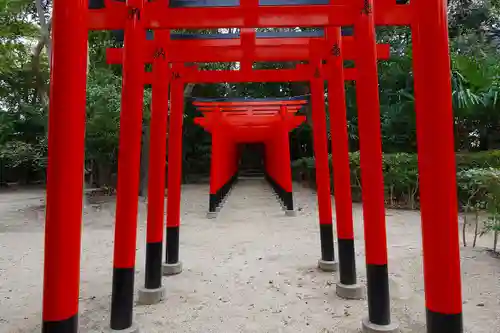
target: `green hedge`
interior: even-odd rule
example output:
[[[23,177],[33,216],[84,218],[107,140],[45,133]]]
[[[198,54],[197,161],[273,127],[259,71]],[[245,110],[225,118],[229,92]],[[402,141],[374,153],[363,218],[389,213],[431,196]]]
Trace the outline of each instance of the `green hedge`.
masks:
[[[383,166],[386,203],[388,207],[417,209],[419,205],[418,176],[417,155],[405,153],[383,154]],[[457,154],[457,171],[458,195],[462,207],[471,201],[481,202],[486,200],[482,197],[487,195],[484,183],[489,181],[498,173],[496,169],[500,169],[500,149],[482,152]],[[293,177],[297,181],[304,181],[311,186],[315,187],[315,163],[314,158],[304,158],[292,162]],[[354,201],[361,201],[361,180],[359,160],[359,152],[350,153],[352,197]],[[482,188],[476,192],[474,186]],[[473,169],[477,172],[466,172]],[[330,155],[330,169],[332,164]],[[333,182],[331,188],[333,192]]]

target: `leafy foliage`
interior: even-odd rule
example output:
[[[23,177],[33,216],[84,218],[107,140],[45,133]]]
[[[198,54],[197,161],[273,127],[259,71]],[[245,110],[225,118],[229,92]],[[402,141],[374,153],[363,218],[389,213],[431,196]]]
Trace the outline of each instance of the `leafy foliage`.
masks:
[[[41,52],[39,58],[33,50],[43,33],[34,0],[0,0],[0,142],[3,181],[30,181],[43,180],[45,163],[49,66],[46,52]],[[500,148],[500,119],[499,104],[500,66],[497,60],[500,45],[499,0],[449,0],[449,9],[452,58],[452,75],[457,151],[464,152]],[[89,32],[89,70],[87,90],[87,119],[86,150],[87,170],[95,186],[110,185],[116,170],[121,96],[121,66],[105,64],[105,48],[118,45],[110,32]],[[377,32],[379,42],[391,43],[393,57],[379,64],[382,140],[385,153],[416,153],[416,130],[414,110],[411,32],[408,27],[380,27]],[[210,160],[210,136],[192,122],[198,114],[190,105],[191,96],[210,97],[233,96],[272,97],[309,94],[309,87],[303,83],[250,83],[240,84],[195,85],[186,90],[186,100],[183,143],[183,160],[185,181],[189,181],[199,174],[208,174]],[[417,177],[409,171],[404,177],[396,171],[412,163],[410,154],[389,154],[385,160],[387,178],[393,180],[387,191],[393,191],[398,201],[407,201],[417,189],[409,184]],[[308,121],[290,134],[292,160],[313,156],[311,128]],[[350,151],[357,151],[359,147],[354,82],[346,83],[347,111]],[[149,121],[150,87],[145,89],[144,128],[146,134]],[[257,63],[256,68],[292,68],[295,63]],[[206,68],[217,69],[238,68],[236,63],[201,64]],[[51,1],[40,1],[49,23]],[[221,31],[216,29],[201,31],[207,35]],[[221,29],[227,32],[236,32],[236,29]],[[304,111],[309,117],[310,109]]]
[[[496,184],[500,173],[500,150],[483,152],[463,154],[457,154],[457,170],[458,196],[462,206],[479,204],[485,208],[488,197],[491,193],[495,193],[491,184]],[[402,153],[391,154],[387,153],[383,155],[383,163],[382,167],[384,175],[386,205],[393,208],[409,208],[414,209],[419,207],[418,186],[418,163],[416,154]],[[305,181],[312,186],[315,186],[315,163],[314,158],[303,158],[292,162],[293,177],[297,180]],[[354,200],[361,201],[361,181],[360,156],[359,152],[349,154],[351,171],[351,187]],[[330,157],[330,168],[333,168]]]

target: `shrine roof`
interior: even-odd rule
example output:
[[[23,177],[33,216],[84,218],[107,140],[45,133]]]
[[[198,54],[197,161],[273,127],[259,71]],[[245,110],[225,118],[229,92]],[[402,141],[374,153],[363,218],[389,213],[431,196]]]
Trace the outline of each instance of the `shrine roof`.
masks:
[[[252,112],[263,114],[272,114],[279,113],[281,106],[287,106],[288,111],[294,113],[300,110],[308,104],[308,97],[300,96],[287,98],[218,98],[214,99],[200,98],[195,98],[193,104],[199,111],[206,112],[210,112],[219,110],[225,112],[229,112],[234,113],[243,112],[247,110],[252,110]]]
[[[260,104],[268,104],[266,105],[275,104],[307,104],[308,102],[309,96],[296,96],[294,97],[275,97],[257,98],[235,97],[227,98],[223,97],[219,98],[208,98],[196,97],[192,98],[194,105],[198,105],[210,103],[217,104],[222,104],[233,105],[237,104],[241,105]]]

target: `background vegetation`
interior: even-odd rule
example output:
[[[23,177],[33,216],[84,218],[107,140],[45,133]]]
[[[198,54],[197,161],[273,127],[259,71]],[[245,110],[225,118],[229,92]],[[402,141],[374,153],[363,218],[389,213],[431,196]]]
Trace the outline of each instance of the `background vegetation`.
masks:
[[[462,210],[487,209],[490,213],[490,229],[499,230],[498,218],[500,209],[495,208],[496,188],[490,186],[498,177],[500,138],[500,0],[449,0],[449,20],[452,67],[453,98],[459,186],[458,190]],[[46,165],[49,74],[48,55],[51,51],[50,32],[51,0],[0,0],[0,184],[44,182]],[[392,59],[379,64],[382,133],[387,204],[394,207],[418,208],[418,175],[416,167],[416,141],[411,43],[411,31],[407,28],[378,28],[378,40],[392,44]],[[109,32],[91,32],[89,36],[89,65],[87,92],[86,177],[87,185],[92,187],[113,186],[116,173],[121,84],[121,67],[106,65],[104,49],[114,44]],[[185,90],[185,118],[183,151],[184,181],[191,181],[200,176],[208,174],[210,158],[210,137],[193,123],[195,112],[190,103],[192,97],[219,97],[223,96],[272,97],[309,94],[308,85],[283,83],[188,85]],[[291,149],[295,175],[314,182],[314,166],[310,122],[291,133]],[[359,199],[359,178],[357,118],[353,84],[349,82],[346,86],[348,102],[349,147],[352,152],[351,159],[354,197]],[[150,87],[146,87],[143,145],[147,145],[150,96]],[[294,64],[258,64],[259,67],[279,66],[288,68]],[[217,68],[235,68],[236,64],[211,64]],[[303,110],[308,116],[310,110]]]

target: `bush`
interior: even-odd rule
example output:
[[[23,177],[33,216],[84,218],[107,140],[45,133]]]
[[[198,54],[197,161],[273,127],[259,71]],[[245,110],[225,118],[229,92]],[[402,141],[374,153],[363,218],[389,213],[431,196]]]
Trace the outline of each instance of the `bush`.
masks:
[[[469,169],[463,170],[457,173],[458,196],[461,207],[471,210],[485,209],[488,203],[491,193],[497,192],[496,188],[500,185],[500,170],[493,168],[473,168]]]
[[[472,169],[481,169],[496,168],[500,168],[500,150],[490,150],[488,151],[477,152],[471,153],[460,153],[456,155],[457,171]]]
[[[32,144],[17,140],[8,141],[8,142],[0,146],[0,183],[15,182],[27,183],[44,178],[44,172],[46,165],[46,138],[37,138],[37,142]]]
[[[491,183],[500,176],[500,154],[499,150],[474,153],[457,154],[457,170],[458,196],[462,207],[479,204],[483,202],[486,204],[488,195],[492,192]],[[385,195],[387,206],[393,208],[406,208],[415,209],[419,208],[418,166],[416,154],[396,153],[396,154],[383,154],[383,167],[385,190]],[[305,158],[293,161],[292,166],[294,179],[305,181],[311,186],[315,186],[315,163],[314,158]],[[361,201],[361,173],[359,161],[359,152],[350,153],[351,183],[353,201]],[[333,192],[333,181],[331,187]]]

